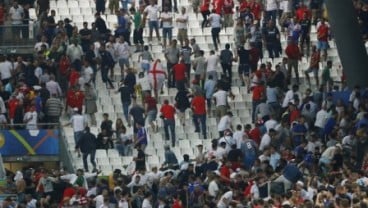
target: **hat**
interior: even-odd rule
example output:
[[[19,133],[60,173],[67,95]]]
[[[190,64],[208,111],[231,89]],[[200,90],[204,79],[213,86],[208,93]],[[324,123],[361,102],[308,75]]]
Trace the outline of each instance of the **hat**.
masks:
[[[77,112],[78,111],[80,110],[76,107],[72,109],[74,110],[73,111]]]

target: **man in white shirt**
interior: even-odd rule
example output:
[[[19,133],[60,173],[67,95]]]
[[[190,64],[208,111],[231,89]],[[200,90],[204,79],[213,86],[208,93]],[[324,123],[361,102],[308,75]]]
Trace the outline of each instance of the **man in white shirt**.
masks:
[[[242,129],[242,125],[238,124],[236,127],[236,131],[233,134],[233,138],[236,143],[237,147],[237,149],[240,149],[241,147],[241,145],[243,141],[243,137],[246,136],[243,130]]]
[[[219,119],[226,114],[227,108],[228,110],[227,104],[228,104],[227,100],[228,96],[228,92],[224,90],[223,91],[223,86],[219,85],[218,87],[218,91],[216,92],[212,95],[214,100],[214,102],[216,106],[216,118]]]
[[[217,175],[213,173],[211,173],[211,175],[213,178],[210,182],[208,186],[208,194],[215,199],[216,199],[219,192],[218,181],[218,175]]]
[[[219,62],[219,58],[212,49],[210,52],[210,54],[207,58],[207,67],[206,71],[207,77],[212,74],[213,80],[217,82],[218,78],[217,73],[217,67]]]
[[[20,25],[23,24],[24,12],[23,8],[20,5],[19,6],[17,1],[15,1],[14,0],[13,5],[9,10],[9,15],[11,22],[12,26],[13,24],[12,31],[12,35],[17,39],[21,38],[20,37],[20,32],[22,28],[21,29]]]
[[[282,108],[284,108],[288,107],[289,103],[294,101],[293,100],[297,95],[300,100],[301,98],[299,91],[298,93],[299,88],[298,85],[294,85],[293,84],[292,89],[288,90],[286,94],[285,95],[282,105]]]
[[[272,139],[275,138],[275,137],[277,133],[275,129],[270,129],[268,133],[266,133],[262,136],[261,141],[259,148],[260,151],[263,151],[265,148],[270,146],[271,144]]]
[[[89,62],[86,60],[84,60],[84,64],[83,73],[84,83],[94,84],[92,82],[92,81],[94,74],[92,67],[91,67]]]
[[[230,203],[240,204],[239,203],[239,202],[232,199],[236,197],[237,197],[237,190],[231,190],[223,194],[217,204],[217,208],[228,208]]]
[[[58,96],[56,97],[61,97],[63,95],[59,83],[55,81],[55,77],[54,75],[50,75],[50,81],[47,82],[46,85],[47,90],[51,93],[49,94],[52,95],[54,94]]]
[[[278,9],[278,4],[277,0],[266,0],[265,5],[265,18],[267,22],[270,20],[275,23],[276,22],[276,18]]]
[[[148,193],[145,193],[145,197],[142,203],[142,208],[152,208],[152,203],[151,205],[152,198],[152,194],[150,192],[146,192]]]
[[[173,24],[172,26],[173,20],[173,16],[171,12],[170,12],[168,7],[166,6],[164,6],[164,9],[162,13],[161,14],[160,18],[162,22],[162,27],[163,45],[164,49],[166,49],[167,43],[167,39],[169,40],[169,44],[171,42],[172,38],[172,32]]]
[[[75,63],[77,60],[79,63],[81,59],[82,61],[83,52],[82,47],[78,44],[77,40],[74,40],[72,44],[70,44],[67,48],[66,54],[69,58],[71,62],[71,63]],[[77,69],[80,70],[80,69],[81,68]]]
[[[233,115],[232,112],[228,112],[223,116],[222,116],[218,124],[218,130],[220,137],[223,137],[224,135],[224,131],[228,129],[232,129],[232,119]]]
[[[181,13],[176,19],[176,20],[178,31],[177,39],[180,41],[180,45],[183,46],[183,44],[184,40],[188,39],[187,31],[188,25],[189,16],[186,13],[186,8],[184,7],[181,8]]]
[[[74,134],[75,143],[77,144],[79,140],[82,135],[84,130],[87,125],[87,121],[84,116],[79,113],[79,109],[77,108],[73,108],[74,114],[71,118],[69,122],[66,124],[64,125],[66,126],[71,124],[73,128]]]
[[[41,46],[44,45],[45,45],[47,50],[49,47],[49,43],[48,45],[46,36],[42,36],[41,39],[41,41],[36,43],[34,47],[34,49],[36,53],[40,51],[41,50]]]
[[[30,130],[34,130],[37,129],[37,118],[38,120],[37,112],[35,110],[35,106],[32,106],[30,110],[26,114],[25,112],[24,119],[23,118],[25,124],[26,122],[26,129]]]
[[[4,87],[8,82],[9,82],[12,75],[13,68],[12,63],[7,60],[6,61],[6,57],[2,55],[0,55],[0,75],[1,81]]]
[[[155,30],[156,36],[158,40],[159,41],[160,41],[160,37],[158,27],[159,29],[158,20],[158,14],[160,9],[158,5],[157,4],[156,5],[154,0],[150,0],[150,5],[147,6],[144,10],[144,12],[149,20],[149,42],[153,41],[152,40],[153,29]]]
[[[118,43],[116,44],[115,51],[117,59],[119,63],[121,69],[121,73],[124,78],[124,66],[128,68],[129,68],[129,58],[131,57],[130,48],[127,42],[125,41],[123,36],[120,36],[119,39]]]
[[[214,46],[216,51],[218,51],[218,43],[220,43],[219,34],[221,30],[222,23],[222,19],[220,15],[215,12],[217,11],[213,10],[213,12],[209,15],[208,20],[210,22],[211,28],[211,34]]]

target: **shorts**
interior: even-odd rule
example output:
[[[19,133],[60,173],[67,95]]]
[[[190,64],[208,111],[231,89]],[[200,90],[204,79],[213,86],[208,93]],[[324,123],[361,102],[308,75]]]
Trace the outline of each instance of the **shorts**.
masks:
[[[162,35],[164,39],[167,39],[171,40],[172,38],[172,28],[163,28],[162,31],[163,34]]]
[[[151,30],[156,29],[154,30],[158,29],[158,21],[149,21],[149,29]]]
[[[128,67],[129,65],[129,58],[120,58],[119,61],[119,65],[122,66],[124,65]]]
[[[148,122],[152,122],[156,120],[157,116],[157,111],[155,110],[150,110],[149,112],[148,110],[147,116],[148,117],[146,117]]]
[[[318,75],[318,70],[320,69],[316,68],[308,68],[305,72],[305,73],[309,73],[308,74],[312,72],[313,72],[314,76],[317,77]]]
[[[187,29],[178,29],[178,33],[177,38],[179,41],[183,41],[188,38],[187,31]]]
[[[327,50],[328,48],[328,42],[326,41],[318,41],[318,45],[317,46],[318,50]]]
[[[150,63],[141,63],[141,67],[144,72],[148,72],[150,68]]]
[[[240,75],[248,76],[249,75],[250,67],[248,64],[239,64],[238,69],[239,76]]]

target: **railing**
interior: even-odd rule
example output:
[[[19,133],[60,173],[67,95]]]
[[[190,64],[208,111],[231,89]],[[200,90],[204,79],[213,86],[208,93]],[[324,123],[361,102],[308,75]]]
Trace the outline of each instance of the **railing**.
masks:
[[[4,54],[13,53],[17,53],[17,49],[18,50],[25,48],[33,47],[36,42],[36,24],[32,21],[30,21],[29,24],[25,24],[13,25],[10,24],[6,25],[1,25],[0,28],[0,53]]]

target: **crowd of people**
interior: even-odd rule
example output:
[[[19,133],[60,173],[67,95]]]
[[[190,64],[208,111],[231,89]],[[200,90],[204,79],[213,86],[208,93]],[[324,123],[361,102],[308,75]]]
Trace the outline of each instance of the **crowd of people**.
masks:
[[[181,3],[164,0],[160,6],[153,0],[129,7],[130,1],[122,1],[123,8],[119,10],[117,1],[110,1],[110,12],[118,16],[117,28],[108,28],[102,16],[105,12],[105,1],[96,0],[95,23],[83,23],[83,29],[72,25],[70,19],[55,21],[56,11],[50,10],[49,1],[38,1],[39,39],[34,48],[34,58],[25,61],[22,57],[0,56],[0,127],[5,128],[25,129],[56,128],[61,116],[66,116],[74,131],[75,149],[82,157],[85,169],[71,170],[49,170],[37,167],[27,167],[14,173],[8,171],[3,193],[17,195],[17,202],[7,197],[3,202],[3,207],[117,207],[121,208],[190,207],[367,207],[367,163],[368,94],[365,88],[357,86],[353,89],[337,86],[335,81],[345,82],[345,78],[332,76],[335,65],[328,57],[329,41],[332,36],[322,1],[266,0],[263,4],[255,0],[235,2],[231,0],[191,1],[193,12],[202,14],[203,22],[199,23],[203,30],[210,26],[214,49],[207,54],[194,39],[188,36],[189,22],[188,8],[178,7]],[[105,112],[100,126],[96,119],[98,95],[95,82],[100,76],[110,94],[120,93],[123,117],[113,122]],[[132,156],[134,147],[137,151],[130,166],[117,169],[107,177],[101,177],[95,162],[96,150],[116,148],[121,156]],[[211,146],[197,145],[195,155],[183,154],[182,159],[172,151],[179,144],[175,127],[178,120],[183,127],[194,124],[194,130],[204,140],[211,140]],[[149,134],[147,130],[158,133],[161,120],[163,124],[163,134],[167,144],[164,148],[165,162],[158,167],[146,167],[146,150]],[[230,91],[238,77],[251,99],[251,107],[244,101],[244,109],[250,108],[252,124],[233,123],[238,114],[229,107],[229,101],[240,95]],[[0,23],[4,23],[7,14],[14,25],[29,20],[29,2],[14,2],[10,5],[0,4]],[[363,37],[366,38],[367,6],[363,1],[354,0]],[[233,27],[234,45],[228,44],[221,48],[220,31]],[[166,99],[157,107],[164,87],[178,88],[174,103]],[[218,135],[209,134],[207,126],[207,117],[216,117]],[[165,60],[154,58],[150,45],[160,43]],[[299,77],[301,59],[309,60],[305,80]],[[147,26],[149,33],[148,44],[144,43],[143,30]],[[311,27],[316,28],[317,42],[311,41]],[[265,62],[265,57],[282,59],[280,63]],[[99,125],[101,131],[96,136],[89,128]],[[192,123],[185,118],[186,111],[191,111]],[[238,75],[233,75],[232,68],[237,61]],[[113,68],[119,68],[121,77],[116,78]],[[89,155],[93,168],[90,172],[87,160]],[[173,38],[173,27],[177,27],[177,39]],[[13,31],[21,38],[26,38],[21,31]],[[139,53],[139,60],[132,60],[133,53]],[[131,126],[134,130],[133,136],[126,133]],[[8,13],[2,12],[7,5],[10,9]],[[283,40],[287,40],[287,46],[283,48]],[[349,94],[346,98],[336,95]],[[322,69],[321,79],[317,76]],[[221,76],[216,72],[221,68]]]

